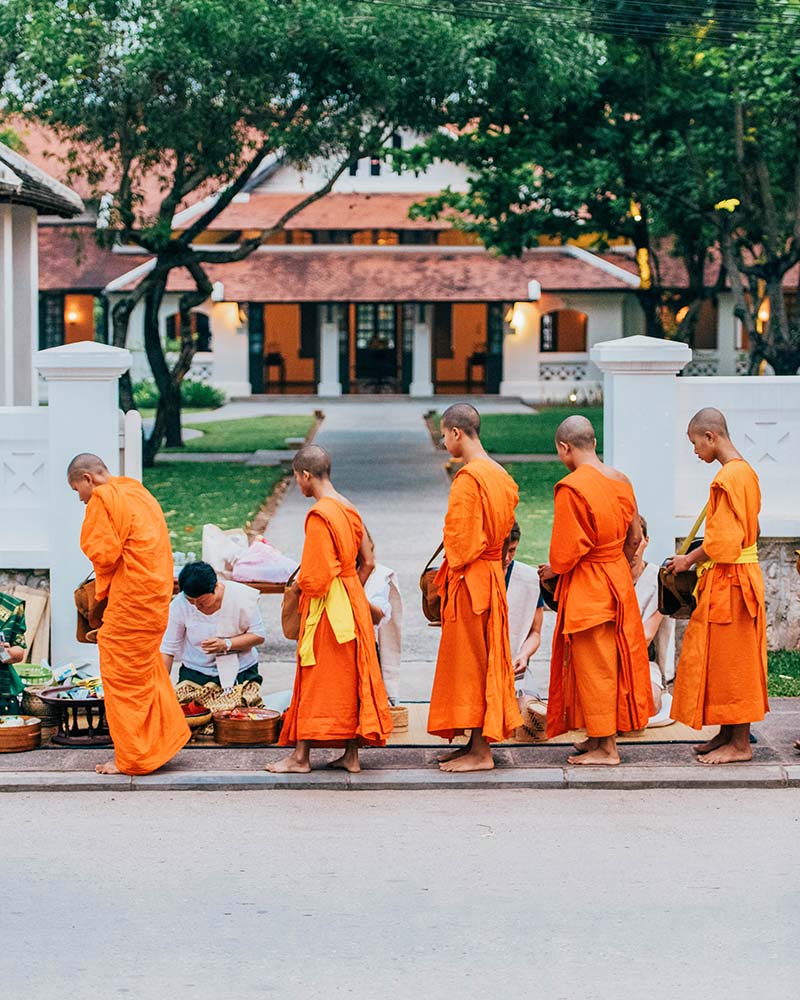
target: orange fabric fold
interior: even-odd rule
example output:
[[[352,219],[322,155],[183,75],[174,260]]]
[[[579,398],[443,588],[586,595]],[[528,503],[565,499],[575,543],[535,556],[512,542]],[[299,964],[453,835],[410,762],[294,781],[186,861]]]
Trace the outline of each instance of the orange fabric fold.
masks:
[[[644,727],[654,711],[647,647],[630,569],[622,547],[637,507],[632,488],[628,482],[611,479],[592,466],[583,465],[556,484],[554,519],[550,551],[550,565],[559,576],[556,591],[558,610],[553,643],[546,732],[549,739],[575,728],[585,728],[589,736],[601,737]]]
[[[158,649],[167,623],[173,587],[173,563],[167,526],[157,501],[138,481],[125,477],[113,477],[109,483],[96,487],[88,503],[81,533],[81,548],[94,566],[97,598],[109,597],[98,639],[106,713],[118,768],[125,774],[147,774],[165,764],[189,739],[191,734]]]
[[[368,601],[356,571],[356,561],[364,531],[360,516],[356,510],[332,498],[321,498],[310,511],[305,521],[305,540],[297,580],[300,591],[300,635],[304,632],[311,599],[325,596],[334,579],[341,578],[352,607],[356,638],[340,645],[324,611],[316,630],[313,644],[315,664],[302,667],[298,658],[292,700],[285,717],[280,739],[280,745],[291,745],[302,739],[326,746],[343,746],[347,740],[356,739],[363,745],[383,745],[392,729],[391,715],[377,655],[374,633]]]
[[[697,591],[697,605],[687,627],[676,672],[671,717],[695,728],[705,725],[731,725],[760,721],[769,710],[767,691],[767,650],[763,576],[759,564],[735,564],[743,550],[755,544],[759,534],[758,519],[761,503],[760,487],[756,473],[745,460],[735,459],[722,466],[711,483],[703,546],[708,557],[716,563],[700,578]]]
[[[517,706],[508,631],[506,592],[501,558],[503,544],[511,529],[518,500],[517,485],[504,469],[489,459],[476,459],[465,465],[453,479],[444,527],[445,556],[436,578],[442,597],[442,631],[428,717],[428,732],[448,739],[479,727],[488,741],[498,742],[510,737],[522,720]]]

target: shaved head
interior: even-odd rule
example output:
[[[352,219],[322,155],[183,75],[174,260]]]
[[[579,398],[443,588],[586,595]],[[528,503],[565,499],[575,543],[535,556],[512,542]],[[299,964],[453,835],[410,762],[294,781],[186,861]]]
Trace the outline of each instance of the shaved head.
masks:
[[[80,453],[73,458],[69,464],[67,471],[67,477],[68,481],[72,481],[86,474],[91,476],[96,475],[104,476],[110,474],[106,465],[100,457],[92,453]]]
[[[724,414],[718,409],[711,407],[707,407],[700,410],[691,418],[688,428],[689,435],[701,435],[709,432],[724,437],[729,437],[729,432]]]
[[[480,433],[480,415],[475,407],[466,403],[458,403],[447,408],[443,414],[441,420],[442,428],[453,429],[457,428],[471,438],[478,437]]]
[[[329,453],[320,446],[311,444],[300,448],[295,455],[292,464],[293,470],[298,473],[308,472],[313,477],[319,479],[329,479],[331,471],[331,459]]]
[[[555,438],[556,444],[566,444],[578,450],[594,450],[596,443],[595,431],[591,423],[586,417],[579,415],[572,415],[564,420],[557,428]]]

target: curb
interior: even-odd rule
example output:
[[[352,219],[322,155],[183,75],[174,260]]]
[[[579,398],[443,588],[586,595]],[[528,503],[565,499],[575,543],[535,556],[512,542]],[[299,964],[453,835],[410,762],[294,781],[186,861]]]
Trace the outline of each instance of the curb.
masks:
[[[611,771],[599,767],[501,768],[488,772],[447,774],[431,768],[419,769],[368,770],[356,775],[321,770],[302,775],[278,775],[263,771],[165,771],[145,776],[101,775],[90,772],[5,772],[0,775],[0,792],[39,792],[222,791],[318,790],[327,791],[424,791],[446,789],[580,789],[615,790],[741,788],[800,788],[800,765],[759,765],[743,764],[717,768],[703,767],[624,766]]]

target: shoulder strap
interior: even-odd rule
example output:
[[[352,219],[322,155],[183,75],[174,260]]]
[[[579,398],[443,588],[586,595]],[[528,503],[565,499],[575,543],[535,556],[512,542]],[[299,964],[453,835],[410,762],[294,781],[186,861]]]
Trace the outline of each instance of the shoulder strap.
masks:
[[[430,570],[431,565],[437,557],[443,550],[444,546],[443,540],[430,558],[427,563],[423,571],[424,574],[429,568]]]
[[[292,573],[288,579],[285,584],[285,588],[289,588],[294,581],[299,571],[300,567],[299,563],[296,569]]]
[[[688,552],[689,547],[694,540],[706,516],[708,504],[703,507],[690,532],[678,550],[678,555],[684,555]]]

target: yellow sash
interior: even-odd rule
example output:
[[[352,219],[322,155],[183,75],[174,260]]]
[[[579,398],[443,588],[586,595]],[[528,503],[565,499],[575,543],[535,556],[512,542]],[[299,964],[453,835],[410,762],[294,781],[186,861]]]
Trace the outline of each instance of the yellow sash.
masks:
[[[743,564],[755,564],[759,563],[757,542],[752,545],[743,549],[741,555],[730,565]],[[701,577],[718,563],[710,559],[698,564],[696,568],[697,578],[698,582],[695,586],[693,593],[696,598]]]
[[[315,632],[324,611],[326,614],[339,645],[355,639],[355,623],[351,604],[345,587],[340,577],[336,577],[324,597],[311,600],[303,634],[299,646],[299,659],[301,667],[316,664],[313,647]]]

